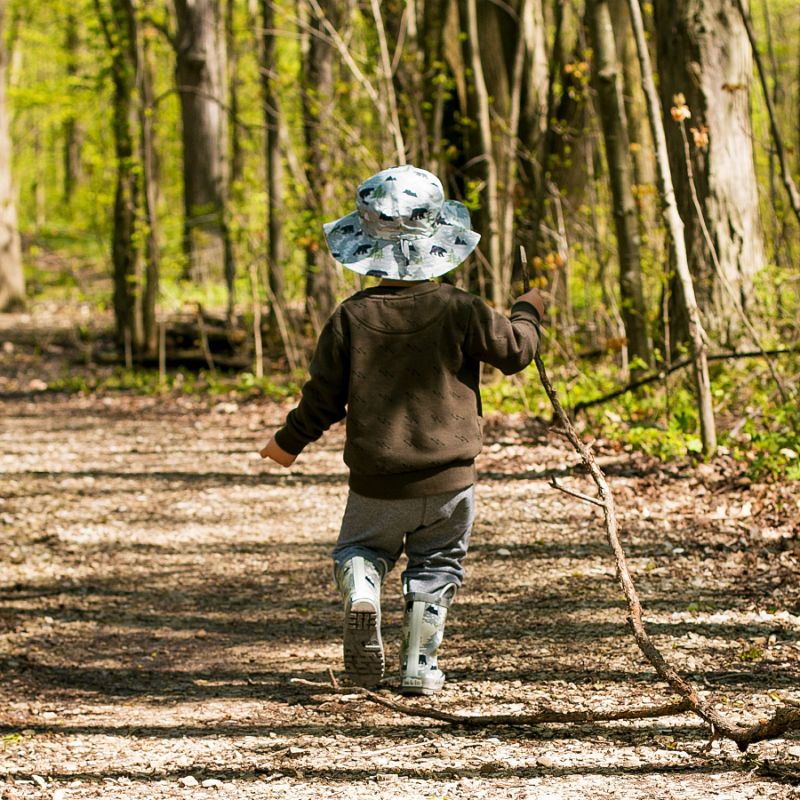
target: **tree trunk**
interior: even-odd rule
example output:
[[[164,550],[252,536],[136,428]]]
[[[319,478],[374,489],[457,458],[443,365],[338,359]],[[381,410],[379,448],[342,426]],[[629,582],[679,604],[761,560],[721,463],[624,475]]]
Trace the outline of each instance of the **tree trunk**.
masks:
[[[405,156],[409,163],[429,168],[432,142],[428,124],[430,113],[426,114],[425,105],[430,110],[435,102],[436,86],[429,86],[425,72],[425,56],[419,28],[420,12],[424,10],[426,0],[396,0],[382,4],[382,13],[389,40],[388,44],[391,53],[399,53],[394,58],[394,83],[401,130],[405,136]]]
[[[546,243],[542,241],[542,228],[548,212],[547,207],[554,184],[558,194],[569,197],[571,207],[581,206],[587,182],[583,159],[573,156],[583,150],[582,140],[587,129],[587,107],[582,48],[578,40],[574,44],[567,39],[567,31],[582,24],[581,20],[572,20],[570,7],[566,0],[556,0],[554,21],[554,36],[549,63],[546,111],[547,126],[545,134],[538,147],[528,149],[528,155],[522,162],[525,193],[520,216],[521,222],[517,233],[529,253],[533,255],[533,267],[535,272],[539,270],[540,258],[554,252],[560,246],[557,237]],[[561,89],[560,94],[555,93],[558,85]]]
[[[542,0],[531,0],[528,11],[521,20],[521,34],[525,41],[525,59],[524,72],[526,79],[523,85],[524,92],[521,101],[520,140],[527,154],[537,153],[547,131],[547,102],[549,82],[549,64],[545,37],[546,29]]]
[[[63,184],[63,197],[66,204],[71,201],[75,186],[80,177],[81,169],[80,155],[82,132],[81,127],[75,114],[70,112],[63,124],[64,147],[63,154],[64,173]],[[65,41],[64,45],[67,62],[66,67],[68,82],[74,81],[78,73],[77,62],[77,53],[80,42],[78,32],[78,21],[75,14],[71,11],[66,14],[65,23]]]
[[[284,190],[283,179],[282,156],[279,142],[280,116],[280,99],[274,83],[276,74],[276,38],[273,0],[261,0],[261,9],[263,30],[261,44],[261,60],[260,71],[264,106],[266,177],[268,200],[267,218],[268,235],[267,256],[269,285],[276,302],[285,306],[284,252],[282,227],[283,223],[282,211]]]
[[[492,278],[491,294],[494,305],[498,310],[507,306],[509,288],[502,279],[502,256],[500,236],[500,211],[498,193],[498,169],[492,134],[491,113],[491,100],[485,78],[482,59],[481,38],[479,34],[477,0],[465,0],[465,20],[470,63],[475,97],[478,133],[479,155],[482,162],[481,175],[484,185],[481,204],[482,230],[482,247],[479,252],[487,260]]]
[[[641,78],[626,0],[609,0],[609,9],[613,23],[618,56],[622,66],[626,119],[633,163],[634,183],[633,189],[638,209],[642,239],[642,251],[645,261],[661,263],[665,249],[663,230],[659,225],[658,214],[657,179],[653,143],[647,120],[647,112],[641,90]]]
[[[316,189],[315,229],[312,233],[313,242],[307,252],[306,289],[307,310],[314,329],[318,330],[333,310],[336,298],[337,276],[335,265],[327,249],[321,241],[321,224],[332,212],[334,183],[332,177],[333,160],[336,152],[335,130],[335,51],[326,35],[320,14],[312,12],[310,22],[311,32],[304,72],[306,78],[303,93],[303,108],[308,184]],[[318,8],[335,29],[339,26],[341,3],[336,0],[322,0]]]
[[[181,104],[185,222],[185,250],[190,274],[195,281],[204,281],[213,275],[213,266],[222,264],[229,293],[229,309],[233,302],[234,264],[226,217],[229,171],[227,150],[228,142],[228,113],[226,101],[226,60],[224,35],[218,0],[174,0],[177,23],[176,80]]]
[[[657,180],[652,138],[647,123],[647,114],[641,94],[640,77],[635,45],[632,34],[626,0],[609,0],[608,4],[613,26],[618,60],[622,66],[625,108],[629,139],[631,147],[635,181],[639,197],[639,204],[642,209],[651,207],[650,197],[654,193]]]
[[[154,135],[154,124],[155,104],[152,69],[147,41],[141,30],[136,30],[137,50],[137,81],[139,96],[138,107],[143,204],[145,235],[145,278],[141,304],[142,316],[143,347],[150,356],[156,354],[158,335],[156,312],[156,303],[159,289],[160,261],[158,238],[157,204],[158,189]]]
[[[94,0],[95,7],[106,37],[111,56],[111,75],[114,89],[113,94],[112,125],[114,138],[117,173],[113,215],[112,250],[113,282],[113,304],[116,326],[116,338],[118,346],[125,349],[127,360],[137,332],[136,315],[137,278],[136,271],[138,248],[136,243],[135,228],[139,199],[134,150],[134,97],[137,59],[134,9],[130,0],[110,0],[110,16],[106,15],[100,0]]]
[[[623,317],[630,360],[638,359],[640,369],[650,365],[651,359],[641,268],[639,222],[633,193],[632,166],[621,80],[618,69],[614,34],[608,3],[604,0],[590,0],[587,6],[593,51],[593,77],[598,96],[612,196],[620,272],[620,292]]]
[[[673,185],[664,125],[651,65],[639,0],[627,0],[637,49],[644,91],[655,149],[660,190],[666,219],[675,255],[676,268],[681,284],[685,315],[688,322],[689,341],[691,345],[703,451],[706,457],[712,457],[716,450],[716,430],[708,366],[706,337],[695,295],[684,235],[684,225],[679,212]]]
[[[230,141],[230,185],[235,186],[241,182],[243,175],[243,153],[238,123],[239,111],[239,94],[238,51],[236,45],[235,10],[235,0],[226,0],[225,19],[225,37],[227,61],[227,81],[229,89],[229,119]]]
[[[746,313],[753,299],[753,277],[764,266],[765,258],[753,157],[749,93],[753,63],[746,31],[735,4],[727,0],[655,0],[654,10],[662,105],[665,110],[675,105],[674,96],[684,94],[699,140],[707,127],[708,143],[692,146],[692,169],[700,202],[725,281],[733,287],[742,308]],[[666,113],[665,118],[671,169],[679,176],[676,182],[677,208],[684,222],[689,265],[697,287],[697,299],[708,325],[723,342],[733,344],[741,334],[741,318],[724,287],[724,283],[712,268],[713,260],[694,207],[688,178],[681,129]],[[672,336],[685,342],[689,326],[680,301],[680,281],[676,281],[673,293],[676,301]]]
[[[16,203],[11,171],[11,141],[9,135],[9,117],[6,105],[6,64],[7,58],[5,32],[6,0],[0,0],[0,312],[10,311],[23,306],[25,301],[25,287],[22,266],[21,249],[17,217]]]

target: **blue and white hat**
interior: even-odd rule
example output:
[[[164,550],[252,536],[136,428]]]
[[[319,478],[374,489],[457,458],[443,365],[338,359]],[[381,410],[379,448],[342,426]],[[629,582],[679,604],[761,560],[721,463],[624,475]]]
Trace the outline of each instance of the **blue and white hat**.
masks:
[[[367,179],[357,189],[357,211],[322,226],[333,257],[344,266],[360,274],[412,281],[436,277],[454,269],[471,254],[481,237],[471,229],[469,212],[461,202],[445,199],[442,184],[436,176],[427,171],[410,165],[388,168]]]

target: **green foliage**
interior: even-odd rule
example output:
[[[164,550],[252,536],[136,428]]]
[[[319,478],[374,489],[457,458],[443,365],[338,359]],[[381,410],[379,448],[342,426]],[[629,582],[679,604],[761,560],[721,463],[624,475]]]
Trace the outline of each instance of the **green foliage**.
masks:
[[[279,401],[297,395],[300,389],[299,376],[288,378],[284,376],[257,378],[250,372],[224,374],[201,370],[197,372],[183,369],[168,372],[162,384],[157,370],[140,368],[130,369],[119,367],[102,374],[95,374],[70,371],[48,384],[48,391],[83,394],[125,392],[147,395],[171,394],[203,396],[213,401],[224,397],[245,399],[250,398],[263,398]]]
[[[693,613],[701,612],[702,613],[709,613],[715,611],[716,607],[710,603],[702,601],[688,603],[686,610]]]
[[[800,479],[800,412],[794,400],[784,404],[774,402],[774,386],[767,377],[763,363],[748,366],[743,364],[714,369],[713,382],[716,412],[720,421],[720,450],[746,465],[748,473],[755,479]],[[663,383],[623,395],[602,405],[582,411],[577,423],[594,437],[618,442],[627,449],[642,452],[664,461],[687,458],[700,458],[702,450],[696,405],[688,371],[671,377],[668,398]],[[524,412],[550,418],[552,411],[539,382],[535,367],[531,366],[522,375],[490,381],[482,390],[485,412],[513,413]],[[623,381],[610,364],[590,372],[566,372],[557,365],[550,367],[551,378],[565,408],[573,408],[579,403],[610,393]],[[788,373],[797,369],[792,363],[784,368]]]
[[[749,406],[745,411],[747,417],[739,435],[725,441],[736,458],[749,461],[749,472],[756,477],[778,478],[783,477],[800,481],[800,412],[795,401],[777,406],[762,399],[759,406]]]
[[[744,663],[752,663],[761,660],[764,654],[761,648],[754,646],[741,651],[737,654],[737,658]]]

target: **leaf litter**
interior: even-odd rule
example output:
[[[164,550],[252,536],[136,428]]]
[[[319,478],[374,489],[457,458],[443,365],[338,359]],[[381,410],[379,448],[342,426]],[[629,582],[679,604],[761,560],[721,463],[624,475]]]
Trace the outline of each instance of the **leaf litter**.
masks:
[[[34,391],[4,397],[0,430],[0,653],[1,797],[176,798],[192,794],[242,798],[573,798],[797,798],[797,735],[756,745],[743,757],[730,742],[709,741],[709,732],[691,715],[637,721],[474,730],[416,718],[370,704],[358,695],[294,684],[292,678],[327,684],[329,669],[346,689],[340,654],[340,610],[328,565],[347,491],[340,429],[332,430],[288,471],[262,463],[255,453],[288,408],[258,400],[224,407],[197,398],[57,395]],[[440,696],[410,701],[455,713],[488,714],[613,708],[674,699],[641,657],[630,635],[597,510],[550,488],[551,476],[581,493],[592,488],[573,455],[537,421],[509,416],[487,419],[487,446],[479,462],[478,509],[465,586],[454,605],[441,658],[449,679]],[[800,702],[800,589],[798,583],[800,499],[796,484],[752,484],[725,458],[707,466],[666,465],[599,445],[598,456],[618,499],[624,542],[653,639],[672,662],[720,701],[726,713],[749,723],[781,702]],[[401,606],[398,569],[383,589],[388,672],[384,693],[395,698]]]

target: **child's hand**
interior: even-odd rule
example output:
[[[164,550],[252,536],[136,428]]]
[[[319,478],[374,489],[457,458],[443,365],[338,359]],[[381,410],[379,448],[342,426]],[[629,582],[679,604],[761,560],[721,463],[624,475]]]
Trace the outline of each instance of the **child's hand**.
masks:
[[[544,296],[538,289],[533,288],[523,294],[517,298],[517,301],[521,301],[529,303],[536,309],[541,320],[544,316],[544,312],[547,304]]]
[[[279,446],[273,436],[269,442],[260,452],[261,458],[269,458],[284,467],[288,467],[292,465],[296,459],[296,456],[286,452]]]

